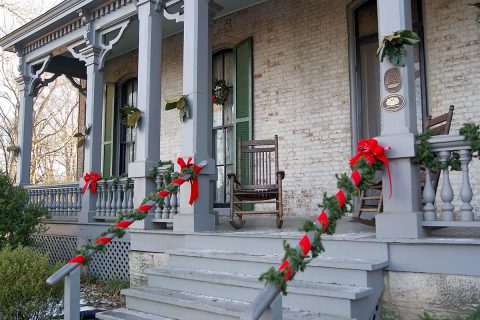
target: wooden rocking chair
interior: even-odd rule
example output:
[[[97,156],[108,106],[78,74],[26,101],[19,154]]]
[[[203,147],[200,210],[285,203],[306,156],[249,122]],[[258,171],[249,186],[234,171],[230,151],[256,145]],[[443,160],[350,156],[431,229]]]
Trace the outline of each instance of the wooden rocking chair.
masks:
[[[233,174],[229,174],[230,184],[230,223],[235,229],[239,229],[243,227],[245,223],[242,216],[247,215],[267,214],[276,215],[276,227],[281,228],[283,224],[282,180],[284,179],[285,173],[279,170],[278,155],[278,137],[276,134],[273,140],[256,140],[238,141],[237,160],[237,175]],[[255,204],[262,204],[275,205],[275,210],[268,210],[258,211],[253,209]]]
[[[371,219],[360,218],[363,212],[369,212],[378,213],[383,212],[382,181],[377,184],[374,184],[364,191],[361,192],[360,199],[360,207],[358,216],[352,217],[351,221],[359,222],[366,225],[375,226],[375,218]],[[428,116],[425,122],[425,129],[428,129],[434,135],[449,134],[453,117],[454,106],[450,105],[448,112],[436,117]],[[432,170],[432,183],[435,193],[439,184],[440,173],[438,170]],[[421,167],[420,170],[420,179],[422,190],[425,182],[425,168]]]

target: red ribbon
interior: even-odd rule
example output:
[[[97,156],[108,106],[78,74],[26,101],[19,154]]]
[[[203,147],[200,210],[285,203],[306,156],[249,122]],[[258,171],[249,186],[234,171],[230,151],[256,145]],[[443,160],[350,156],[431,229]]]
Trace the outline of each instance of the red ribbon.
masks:
[[[67,262],[67,264],[74,263],[84,264],[85,262],[85,257],[84,257],[80,255],[76,256]]]
[[[377,140],[371,138],[369,139],[363,139],[357,142],[357,154],[350,161],[350,165],[353,166],[355,165],[357,161],[363,157],[373,166],[374,161],[378,160],[384,163],[387,169],[390,189],[390,197],[392,193],[392,186],[390,170],[389,165],[388,158],[385,153],[386,149],[387,150],[391,148],[379,145]]]
[[[93,172],[90,173],[85,173],[84,178],[83,176],[84,181],[84,185],[82,190],[82,194],[84,194],[86,190],[90,187],[91,194],[96,192],[97,182],[99,180],[102,178],[101,175]]]
[[[279,269],[279,271],[286,269],[284,279],[285,282],[288,282],[290,279],[292,275],[292,270],[289,264],[288,260],[284,260],[280,266]]]
[[[179,158],[178,157],[177,162],[181,169],[180,171],[182,172],[184,168],[189,167],[193,167],[194,172],[198,175],[202,168],[192,162],[192,158],[190,156],[187,160],[187,164],[183,159],[184,158]],[[189,180],[191,185],[191,192],[189,202],[191,206],[197,198],[199,194],[198,187],[198,181],[195,177],[195,179],[191,179]],[[181,184],[186,181],[182,179],[178,179],[174,181],[172,182]]]

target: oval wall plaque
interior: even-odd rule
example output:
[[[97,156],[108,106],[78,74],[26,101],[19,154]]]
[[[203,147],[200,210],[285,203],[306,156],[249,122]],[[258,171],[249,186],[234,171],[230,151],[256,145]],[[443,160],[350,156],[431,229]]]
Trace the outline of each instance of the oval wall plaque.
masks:
[[[391,68],[387,70],[386,71],[384,75],[384,86],[386,91],[390,93],[395,93],[399,91],[402,87],[402,83],[401,79],[400,70],[397,68]]]
[[[389,95],[382,99],[381,104],[380,104],[382,109],[387,112],[396,112],[402,109],[406,104],[405,98],[403,96],[396,94],[391,94],[393,95]]]

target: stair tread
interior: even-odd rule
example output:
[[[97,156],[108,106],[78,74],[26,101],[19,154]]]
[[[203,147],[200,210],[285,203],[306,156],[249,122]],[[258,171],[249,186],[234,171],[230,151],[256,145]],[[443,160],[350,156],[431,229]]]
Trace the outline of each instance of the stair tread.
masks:
[[[163,276],[222,284],[236,286],[240,286],[260,289],[264,287],[264,283],[258,280],[258,276],[225,272],[221,272],[179,267],[174,267],[168,266],[145,270],[146,275],[152,275]],[[289,292],[294,293],[313,295],[355,300],[368,296],[375,291],[371,288],[367,287],[338,284],[331,284],[318,282],[299,280],[292,280],[289,284]]]
[[[280,263],[282,259],[282,256],[273,254],[254,254],[246,252],[237,252],[217,250],[199,250],[177,249],[168,251],[169,255],[184,256],[191,256],[205,258],[223,259],[230,260],[247,261],[271,263]],[[382,269],[388,266],[388,260],[378,259],[356,259],[352,258],[330,257],[320,255],[309,263],[309,267],[316,266],[322,267],[339,268],[361,270],[372,271]]]
[[[139,298],[166,303],[188,308],[212,312],[220,314],[226,314],[240,317],[241,313],[245,311],[250,304],[249,302],[190,293],[173,290],[158,288],[146,287],[148,288],[132,288],[122,290],[122,294]],[[283,319],[288,320],[294,320],[299,319],[312,320],[316,319],[321,320],[339,320],[344,318],[303,311],[290,309],[283,309]]]
[[[101,312],[96,314],[96,317],[100,320],[175,320],[175,319],[163,317],[161,316],[149,314],[138,311],[131,310],[124,308],[120,308],[118,309]]]

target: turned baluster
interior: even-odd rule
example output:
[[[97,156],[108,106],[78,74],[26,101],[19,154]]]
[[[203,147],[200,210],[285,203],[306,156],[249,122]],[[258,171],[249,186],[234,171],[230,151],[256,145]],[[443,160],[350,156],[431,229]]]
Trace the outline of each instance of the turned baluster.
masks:
[[[102,196],[103,196],[101,184],[99,182],[97,185],[96,195],[97,193],[96,206],[96,216],[101,216],[102,214]]]
[[[52,191],[53,190],[49,189],[47,191],[47,209],[50,214],[52,213],[53,209],[53,198]]]
[[[116,198],[116,203],[115,208],[116,206],[115,215],[115,216],[119,216],[122,212],[122,193],[123,185],[125,184],[125,180],[121,180],[119,185],[117,185],[117,190],[116,188],[117,193]]]
[[[442,208],[442,220],[447,221],[453,221],[454,217],[452,201],[454,197],[454,192],[450,182],[449,175],[449,170],[448,166],[443,170],[443,182],[440,197],[443,203]],[[446,165],[451,153],[450,151],[439,151],[439,162],[444,165]]]
[[[128,205],[128,184],[126,183],[122,185],[123,197],[121,207],[122,208],[121,211],[122,213],[126,213],[128,209],[127,207]]]
[[[112,206],[111,208],[112,194],[113,189],[112,191],[113,185],[112,187],[112,182],[111,180],[107,182],[106,181],[107,197],[107,198],[105,210],[105,216],[111,216],[111,212]]]
[[[82,206],[82,201],[83,195],[81,194],[81,190],[80,188],[76,188],[77,196],[78,194],[77,210],[77,215],[80,210],[81,210]],[[98,192],[97,194],[97,202],[98,200]]]
[[[460,150],[459,152],[460,156],[460,160],[462,169],[462,182],[460,192],[460,199],[462,200],[462,204],[460,209],[461,211],[461,221],[474,221],[473,206],[469,203],[472,201],[473,195],[472,188],[469,179],[469,171],[468,166],[470,162],[472,157],[471,150]]]
[[[41,189],[40,192],[40,201],[39,205],[43,208],[45,207],[46,189]]]
[[[178,198],[178,194],[173,194],[171,195],[170,204],[170,208],[171,206],[169,217],[171,219],[173,219],[173,216],[177,214],[177,208]]]
[[[73,196],[72,197],[72,209],[74,217],[76,214],[77,216],[78,208],[78,196],[79,198],[78,192],[78,188],[74,187],[72,189]]]
[[[105,216],[106,214],[106,206],[107,198],[106,181],[102,181],[101,186],[102,199],[101,200],[101,212],[100,216]]]
[[[164,198],[164,201],[162,213],[162,219],[168,219],[170,215],[170,202],[171,196],[170,194]]]
[[[57,189],[52,189],[52,214],[55,215],[56,215],[57,209],[57,193],[58,195]]]
[[[131,184],[130,187],[128,191],[128,203],[127,210],[130,211],[134,209],[134,205],[133,198],[134,192],[133,187]]]

